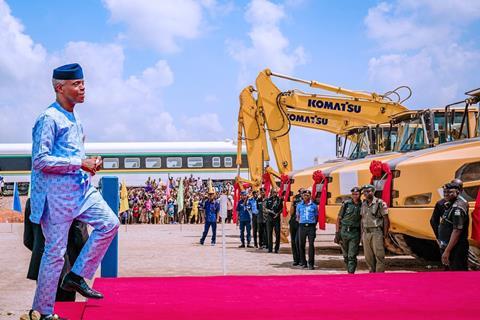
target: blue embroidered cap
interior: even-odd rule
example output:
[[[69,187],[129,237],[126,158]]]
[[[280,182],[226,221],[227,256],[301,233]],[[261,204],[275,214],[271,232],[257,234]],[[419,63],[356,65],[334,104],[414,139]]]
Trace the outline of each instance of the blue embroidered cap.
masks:
[[[83,71],[81,67],[78,63],[72,63],[74,64],[69,64],[61,66],[53,70],[53,78],[59,80],[68,80],[83,79]]]

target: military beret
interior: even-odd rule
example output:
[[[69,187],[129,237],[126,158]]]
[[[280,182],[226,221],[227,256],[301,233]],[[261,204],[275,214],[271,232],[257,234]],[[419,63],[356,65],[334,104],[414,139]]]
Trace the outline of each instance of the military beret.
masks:
[[[353,192],[361,192],[361,188],[359,187],[354,187],[350,190],[353,194]]]
[[[72,63],[74,64],[69,64],[61,66],[53,70],[53,79],[62,80],[70,80],[83,79],[83,71],[81,67],[78,63]]]
[[[247,195],[247,192],[245,191],[241,191],[240,194],[243,195]]]
[[[371,184],[367,184],[363,185],[361,189],[362,191],[366,189],[373,189],[371,190],[375,191],[375,187]]]

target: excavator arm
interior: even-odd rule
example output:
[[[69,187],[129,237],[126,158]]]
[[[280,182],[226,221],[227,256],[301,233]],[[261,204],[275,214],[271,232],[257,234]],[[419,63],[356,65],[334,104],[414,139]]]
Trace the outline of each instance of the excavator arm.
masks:
[[[309,81],[274,73],[266,69],[257,75],[256,86],[258,93],[257,105],[259,114],[263,115],[271,144],[280,174],[284,174],[293,171],[289,133],[292,125],[319,129],[337,134],[343,134],[348,128],[388,122],[391,116],[408,109],[399,103],[391,101],[390,96],[397,96],[400,101],[400,96],[395,90],[383,95],[349,90],[313,81]],[[307,84],[314,88],[323,89],[343,96],[331,96],[315,94],[309,94],[294,90],[283,92],[272,82],[272,76]]]
[[[265,161],[269,161],[269,156],[266,139],[265,130],[265,126],[263,118],[259,114],[256,101],[252,95],[253,87],[249,86],[242,90],[239,97],[240,105],[238,116],[237,154],[236,164],[238,171],[243,161],[241,155],[243,142],[245,141],[250,176],[248,180],[240,178],[239,171],[237,175],[237,181],[251,184],[256,189],[260,187],[262,183],[263,165]]]

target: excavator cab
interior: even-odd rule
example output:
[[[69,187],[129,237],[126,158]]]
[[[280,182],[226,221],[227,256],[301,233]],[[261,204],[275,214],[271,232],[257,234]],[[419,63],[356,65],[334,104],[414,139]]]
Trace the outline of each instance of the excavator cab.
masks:
[[[380,125],[374,125],[352,128],[347,131],[344,135],[337,135],[337,149],[336,151],[337,157],[345,158],[349,160],[353,160],[365,158],[368,155],[390,151],[391,151],[391,146],[395,144],[397,137],[397,128],[386,124],[382,124]]]
[[[392,145],[393,150],[397,152],[405,152],[423,149],[433,145],[434,134],[433,129],[433,111],[426,109],[428,110],[416,111],[408,111],[395,116],[390,122],[392,127],[397,127],[397,133],[398,139]]]

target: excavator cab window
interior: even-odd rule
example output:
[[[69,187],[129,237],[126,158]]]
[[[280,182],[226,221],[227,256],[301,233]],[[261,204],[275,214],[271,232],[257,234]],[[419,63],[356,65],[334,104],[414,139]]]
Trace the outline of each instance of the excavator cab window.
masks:
[[[411,121],[403,122],[399,123],[398,134],[398,142],[395,147],[395,151],[404,152],[415,150],[419,150],[428,147],[428,144],[425,138],[425,130],[424,123],[420,117]]]
[[[447,141],[446,137],[445,122],[445,113],[443,112],[435,112],[434,117],[434,133],[435,145],[446,142]]]
[[[365,130],[363,131],[357,132],[347,135],[346,139],[348,144],[347,159],[352,160],[360,159],[365,157],[369,154],[370,148],[369,130]]]
[[[341,158],[344,157],[345,149],[345,148],[347,144],[347,140],[342,136],[337,134],[336,137],[336,156],[337,158]]]
[[[376,153],[380,153],[390,151],[392,151],[397,141],[397,127],[391,126],[386,127],[384,126],[379,126],[377,132],[377,137],[378,143],[376,151]]]
[[[464,116],[464,112],[454,109],[450,111],[447,117],[448,121],[447,122],[446,141],[451,141],[468,138],[469,135],[468,130],[468,121],[465,121]]]

